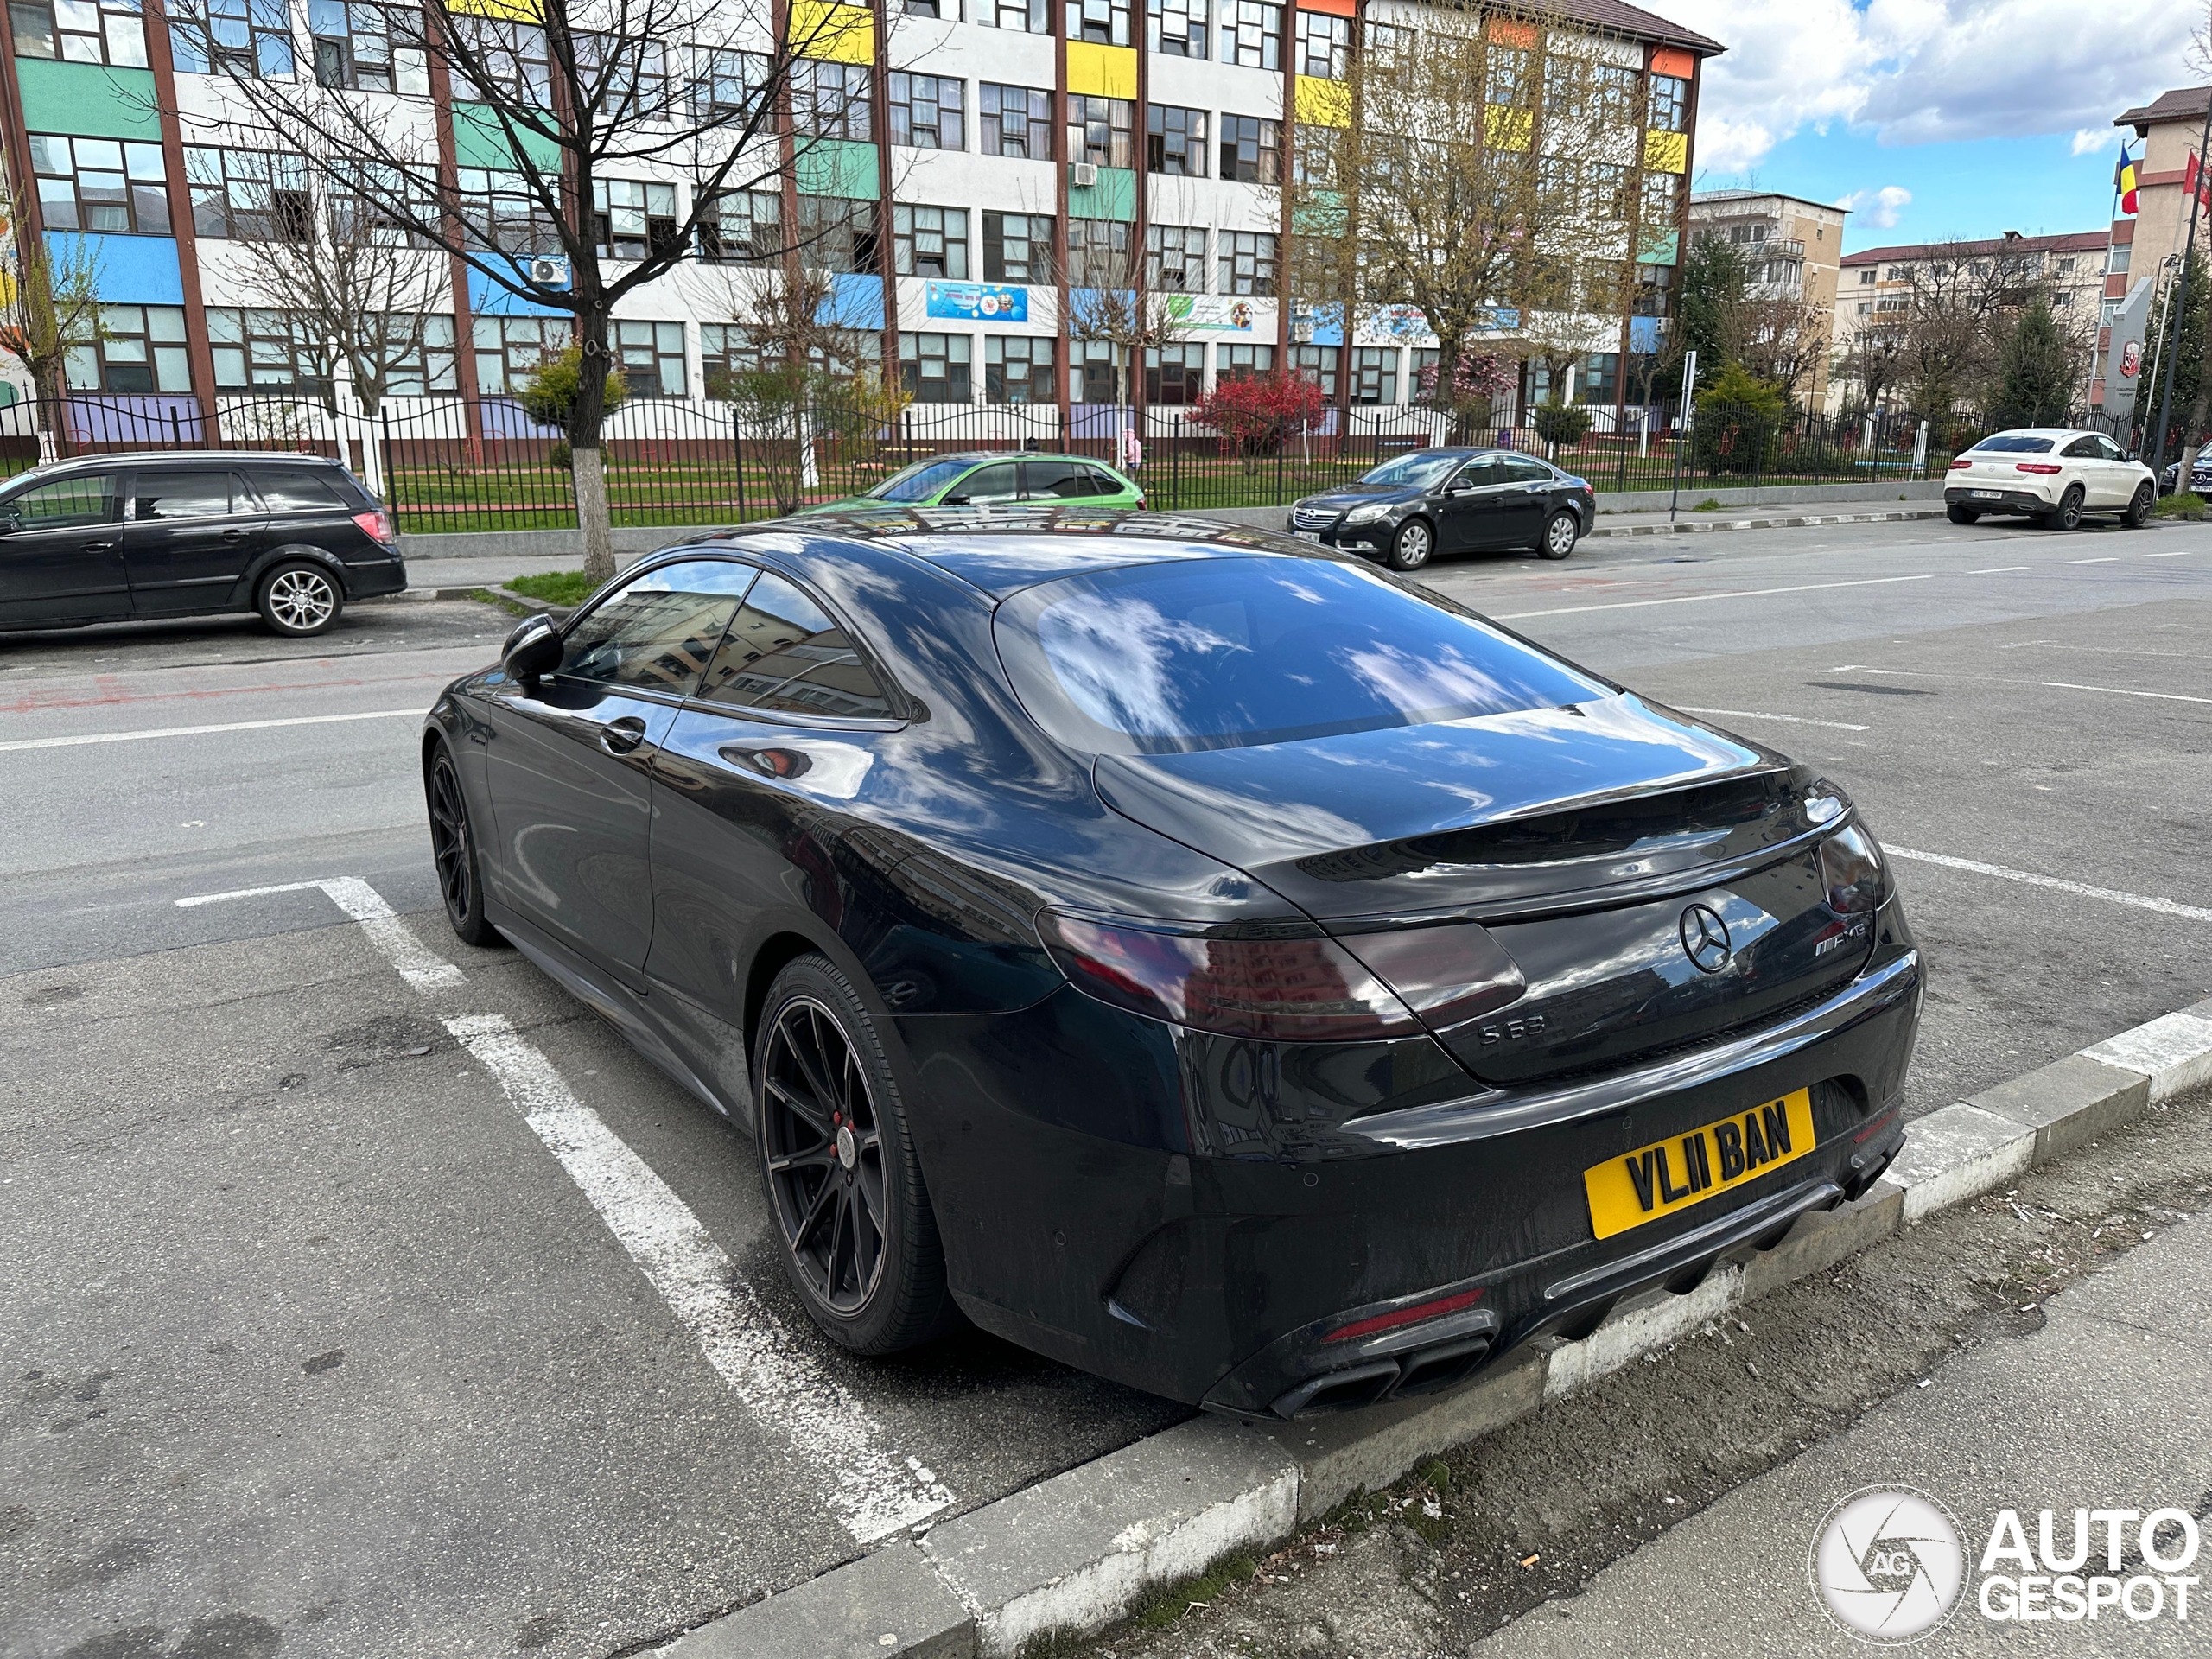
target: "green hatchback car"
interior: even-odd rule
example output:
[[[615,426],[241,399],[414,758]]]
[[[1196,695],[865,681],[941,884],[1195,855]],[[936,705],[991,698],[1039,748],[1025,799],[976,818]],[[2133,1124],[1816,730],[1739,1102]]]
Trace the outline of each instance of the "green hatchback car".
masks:
[[[836,512],[880,505],[946,506],[1001,505],[1050,500],[1057,505],[1141,509],[1146,504],[1142,489],[1110,465],[1089,458],[1058,454],[979,452],[936,456],[900,469],[864,493],[803,509],[808,512]]]

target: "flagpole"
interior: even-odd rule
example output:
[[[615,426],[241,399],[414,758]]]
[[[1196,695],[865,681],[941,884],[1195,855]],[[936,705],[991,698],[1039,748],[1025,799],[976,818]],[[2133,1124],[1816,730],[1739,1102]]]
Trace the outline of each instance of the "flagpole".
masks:
[[[2155,479],[2162,480],[2164,445],[2168,431],[2175,366],[2188,301],[2189,259],[2194,251],[2197,221],[2202,194],[2201,182],[2197,192],[2193,192],[2172,321],[2172,334],[2163,370],[2158,423],[2150,459]],[[2197,153],[2198,165],[2202,168],[2205,150],[2212,148],[2212,91],[2207,92],[2205,118]],[[2192,480],[2177,474],[2176,492],[2187,491]]]

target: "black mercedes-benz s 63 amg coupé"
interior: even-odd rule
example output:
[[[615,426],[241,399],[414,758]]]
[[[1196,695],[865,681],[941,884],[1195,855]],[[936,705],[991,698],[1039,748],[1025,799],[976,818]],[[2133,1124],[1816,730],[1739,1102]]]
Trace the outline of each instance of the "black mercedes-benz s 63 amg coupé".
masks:
[[[454,683],[430,713],[423,753],[435,855],[452,922],[470,942],[512,941],[702,1098],[749,1127],[792,1279],[821,1326],[864,1355],[910,1346],[964,1318],[1044,1354],[1184,1402],[1284,1416],[1449,1386],[1535,1334],[1586,1332],[1626,1292],[1675,1287],[1873,1184],[1903,1141],[1899,1098],[1919,1015],[1923,969],[1878,848],[1840,789],[1782,755],[1650,702],[1356,556],[1265,532],[1142,513],[912,509],[781,521],[664,550],[624,574],[564,624],[525,620],[498,666]]]

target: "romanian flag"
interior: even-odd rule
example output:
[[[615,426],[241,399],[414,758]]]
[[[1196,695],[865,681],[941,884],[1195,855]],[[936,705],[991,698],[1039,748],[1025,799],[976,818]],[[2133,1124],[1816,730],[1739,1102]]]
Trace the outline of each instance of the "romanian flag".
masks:
[[[2138,187],[2135,161],[2129,153],[2124,142],[2116,172],[2116,188],[2120,194],[2120,213],[2127,216],[2135,216],[2138,212]]]

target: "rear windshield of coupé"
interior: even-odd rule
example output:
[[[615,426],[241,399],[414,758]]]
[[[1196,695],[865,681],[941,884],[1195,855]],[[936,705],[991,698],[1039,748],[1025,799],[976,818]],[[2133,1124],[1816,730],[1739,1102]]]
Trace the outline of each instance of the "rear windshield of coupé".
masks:
[[[2042,454],[2050,452],[2054,444],[2050,438],[2015,435],[1999,435],[1986,439],[1974,446],[1973,453],[2029,454]]]
[[[1030,715],[1058,741],[1084,753],[1147,754],[1243,747],[1559,706],[1609,696],[1608,688],[1525,645],[1364,568],[1323,560],[1226,558],[1126,568],[1065,578],[1020,592],[999,608],[995,627],[1001,658]]]

